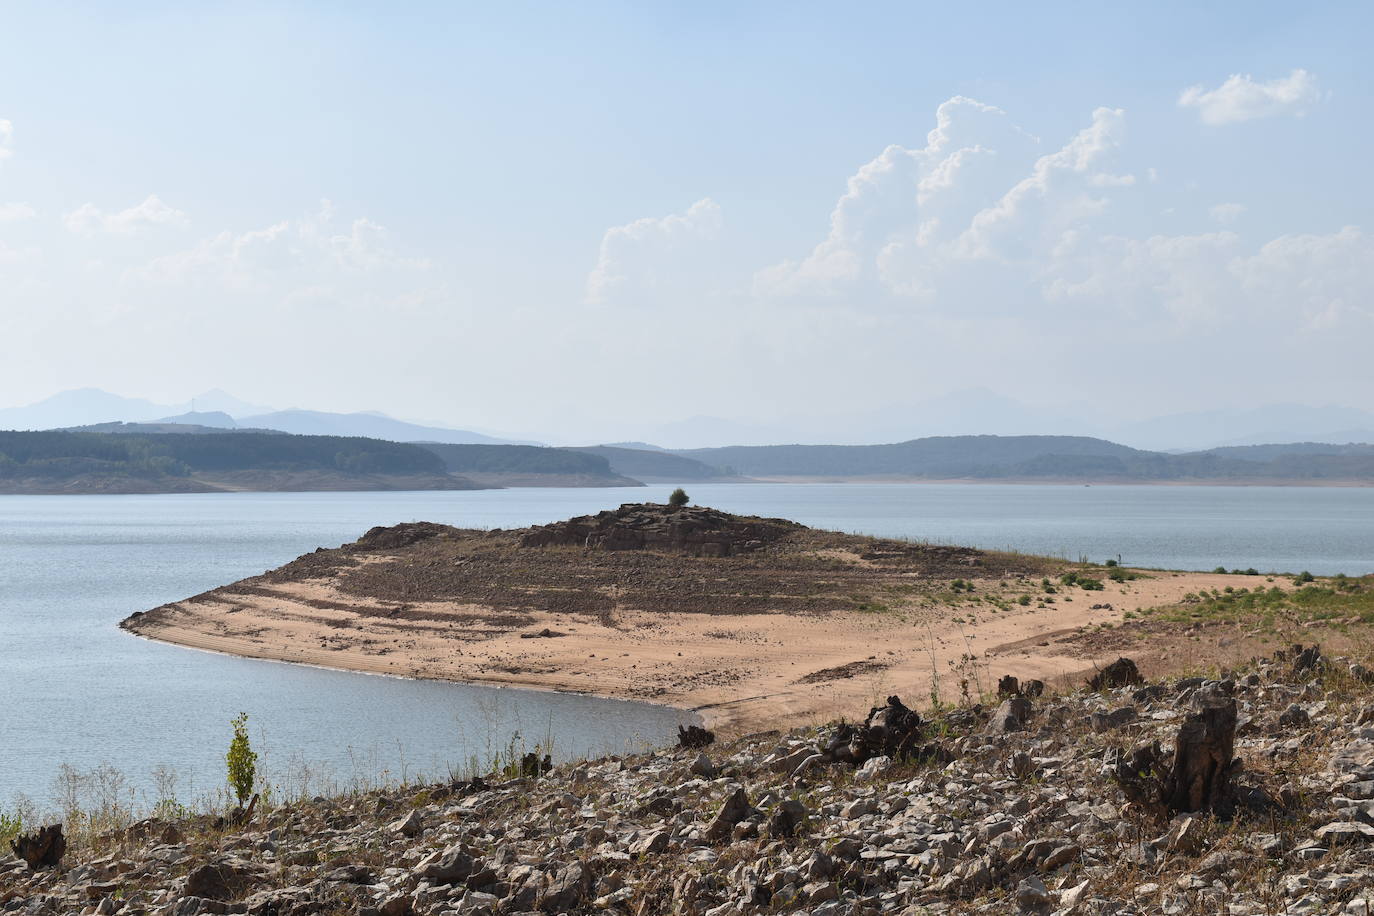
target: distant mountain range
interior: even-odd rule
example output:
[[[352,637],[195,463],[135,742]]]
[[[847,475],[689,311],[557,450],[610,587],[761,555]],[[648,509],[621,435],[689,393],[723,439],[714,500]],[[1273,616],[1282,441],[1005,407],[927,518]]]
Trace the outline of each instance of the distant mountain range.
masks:
[[[226,429],[266,429],[305,435],[357,436],[403,442],[419,440],[454,443],[486,443],[537,444],[499,438],[468,430],[411,423],[373,412],[337,413],[296,409],[278,411],[241,401],[217,389],[203,394],[184,405],[161,405],[142,399],[121,397],[98,389],[88,388],[65,391],[32,405],[0,409],[0,430],[34,430],[88,428],[116,423],[195,426]]]
[[[684,454],[703,447],[760,446],[791,442],[827,442],[842,446],[991,434],[1007,437],[1052,435],[1106,440],[1141,450],[1182,453],[1234,446],[1311,442],[1338,444],[1374,442],[1374,412],[1353,407],[1283,404],[1186,412],[1128,422],[1081,404],[1067,404],[1054,409],[1037,408],[984,389],[955,392],[906,405],[866,408],[861,405],[842,413],[784,416],[762,423],[702,416],[659,424],[624,424],[649,441],[622,441],[593,447],[666,453],[663,443]],[[90,388],[66,391],[25,407],[0,408],[0,429],[30,430],[87,427],[118,422],[231,429],[258,428],[309,435],[336,435],[457,444],[543,444],[442,425],[405,421],[375,412],[337,413],[302,409],[276,410],[245,402],[221,390],[206,391],[185,404],[167,405]]]

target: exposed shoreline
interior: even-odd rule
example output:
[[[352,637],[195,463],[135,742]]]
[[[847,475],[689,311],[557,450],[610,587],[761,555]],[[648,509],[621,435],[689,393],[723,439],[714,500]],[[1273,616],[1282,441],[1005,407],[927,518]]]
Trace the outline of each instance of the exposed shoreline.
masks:
[[[741,592],[736,611],[727,593],[720,608],[646,604],[627,589],[612,588],[612,605],[597,612],[563,602],[511,611],[499,599],[485,603],[463,598],[396,598],[413,587],[405,577],[432,562],[444,539],[436,538],[423,556],[412,548],[317,552],[279,570],[129,617],[120,626],[149,639],[220,653],[366,673],[482,685],[536,689],[656,703],[699,715],[709,726],[736,733],[818,721],[881,700],[890,693],[951,701],[985,692],[1006,672],[1064,684],[1115,658],[1115,649],[1081,639],[1082,634],[1120,626],[1141,609],[1178,603],[1188,592],[1236,585],[1238,577],[1213,573],[1154,572],[1092,592],[1064,587],[1049,606],[1022,606],[1019,597],[1040,592],[1041,571],[996,569],[999,555],[983,554],[989,566],[948,567],[926,575],[896,570],[891,595],[879,585],[843,585],[841,591],[791,612],[750,597],[742,585],[727,585],[726,593]],[[503,554],[498,571],[526,556],[566,563],[567,584],[585,577],[578,563],[623,562],[631,565],[650,558],[551,548],[555,553]],[[836,572],[889,575],[861,557],[862,545],[890,542],[824,533],[842,546],[817,551]],[[735,561],[656,557],[682,567],[674,572],[684,584],[702,575],[728,573]],[[463,534],[451,543],[474,550],[508,533]],[[861,587],[874,594],[874,610],[856,609],[843,591]],[[959,569],[979,582],[974,594],[948,591]],[[776,591],[781,595],[799,584],[780,559]],[[1055,559],[1021,558],[1052,574],[1071,565]],[[360,575],[387,585],[370,593],[358,586]],[[471,559],[457,552],[442,565],[462,569]]]
[[[174,621],[126,620],[120,627],[142,638],[213,653],[372,675],[593,696],[665,706],[699,718],[709,727],[739,733],[813,723],[883,698],[884,691],[929,698],[931,665],[930,646],[909,647],[893,665],[875,655],[872,622],[863,615],[832,616],[819,625],[775,620],[773,615],[739,615],[730,626],[773,643],[793,643],[804,666],[801,677],[852,666],[862,670],[805,686],[795,683],[797,658],[773,659],[765,652],[744,653],[733,660],[749,674],[733,684],[711,684],[711,675],[719,672],[716,639],[703,633],[711,618],[671,620],[659,638],[667,647],[647,656],[633,639],[609,636],[563,615],[537,615],[529,631],[560,628],[567,635],[546,639],[501,638],[461,644],[462,660],[441,661],[433,652],[442,647],[431,641],[381,657],[338,642],[337,629],[325,619],[310,626],[287,618],[305,606],[237,610],[235,625],[258,634],[219,633],[215,615],[191,613],[181,601]],[[1087,596],[1074,599],[1081,609],[1026,612],[1012,620],[932,627],[929,632],[905,627],[887,628],[882,637],[932,640],[942,702],[954,702],[961,697],[955,667],[970,648],[978,651],[979,675],[963,674],[993,686],[1002,668],[1057,684],[1069,684],[1116,658],[1115,650],[1093,652],[1074,645],[1074,637],[1087,628],[1123,625],[1125,613],[1178,601],[1186,592],[1235,583],[1236,577],[1215,573],[1156,573],[1155,585],[1112,591],[1095,603],[1112,603],[1113,610],[1092,610]],[[638,665],[647,659],[681,668],[671,685],[637,684]],[[600,661],[600,677],[583,670],[551,671],[550,666],[595,654]],[[463,615],[463,608],[436,605],[425,610]],[[557,643],[556,651],[534,652],[534,643]],[[880,666],[863,670],[866,661]]]
[[[275,664],[290,665],[327,671],[398,680],[451,684],[455,686],[465,686],[566,695],[641,704],[674,711],[681,716],[681,724],[703,724],[706,720],[699,711],[649,699],[634,698],[563,689],[535,684],[522,684],[456,680],[421,676],[397,672],[372,670],[313,662],[297,661],[264,655],[249,655],[183,642],[174,642],[146,634],[121,622],[119,628],[133,637],[148,642],[219,656]]]

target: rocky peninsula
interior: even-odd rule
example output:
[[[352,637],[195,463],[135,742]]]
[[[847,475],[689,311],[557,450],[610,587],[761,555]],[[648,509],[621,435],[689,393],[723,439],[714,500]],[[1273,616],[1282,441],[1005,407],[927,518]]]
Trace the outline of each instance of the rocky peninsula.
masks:
[[[1236,584],[1235,575],[1130,571],[1023,555],[824,532],[784,520],[742,517],[707,508],[628,504],[616,510],[529,529],[478,531],[420,522],[372,530],[351,544],[316,551],[272,571],[125,619],[123,628],[149,638],[240,655],[388,674],[558,690],[654,701],[698,711],[712,727],[740,731],[825,720],[894,692],[952,702],[987,692],[991,668],[1012,664],[1025,676],[1064,683],[1115,657],[1120,625],[1150,608],[1175,605],[1187,596]],[[1181,633],[1156,634],[1153,650],[1139,657],[1145,671],[1170,670],[1216,652],[1235,654],[1253,646],[1228,631],[1212,645]]]

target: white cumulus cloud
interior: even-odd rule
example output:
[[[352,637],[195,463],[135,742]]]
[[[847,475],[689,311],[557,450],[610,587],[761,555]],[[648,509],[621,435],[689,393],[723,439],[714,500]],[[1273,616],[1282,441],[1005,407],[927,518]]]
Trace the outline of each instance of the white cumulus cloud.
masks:
[[[366,218],[356,218],[340,226],[330,203],[325,201],[318,212],[242,232],[224,231],[182,251],[173,252],[124,271],[125,285],[153,290],[196,289],[213,298],[239,302],[246,295],[263,304],[330,303],[361,306],[419,302],[427,285],[423,278],[431,265],[427,259],[410,257],[398,252],[387,229]]]
[[[627,224],[610,228],[603,235],[597,262],[586,281],[585,298],[590,304],[649,304],[666,295],[677,296],[694,280],[692,266],[704,256],[703,248],[718,237],[722,225],[721,208],[710,198],[702,198],[681,214],[642,218]]]
[[[1177,103],[1184,108],[1196,108],[1203,123],[1218,125],[1233,123],[1285,114],[1301,114],[1320,97],[1316,77],[1304,69],[1294,69],[1288,76],[1263,82],[1257,81],[1250,75],[1233,74],[1219,87],[1208,90],[1200,85],[1183,90]]]
[[[117,235],[129,235],[144,228],[157,226],[179,228],[187,226],[189,221],[185,213],[169,206],[155,195],[151,195],[141,203],[128,209],[113,213],[104,212],[89,202],[64,217],[64,223],[71,232],[82,235],[89,235],[101,232]]]
[[[30,205],[20,202],[12,202],[10,203],[0,203],[0,222],[17,222],[33,218],[37,215],[37,211]]]
[[[794,316],[816,326],[822,313],[853,322],[877,320],[923,327],[1023,327],[1023,333],[1065,324],[1126,326],[1144,337],[1194,339],[1201,328],[1221,332],[1236,325],[1281,334],[1347,325],[1367,328],[1374,314],[1374,242],[1357,227],[1307,235],[1284,235],[1258,244],[1229,229],[1245,212],[1244,205],[1223,201],[1204,211],[1202,224],[1161,234],[1150,187],[1163,179],[1144,167],[1122,168],[1115,162],[1129,158],[1125,111],[1097,108],[1086,126],[1048,153],[995,106],[960,97],[941,104],[924,147],[889,146],[853,174],[832,209],[820,240],[803,257],[732,274],[683,243],[719,223],[718,207],[706,201],[684,214],[640,221],[608,231],[587,289],[592,300],[629,290],[643,295],[710,272],[720,303]]]
[[[12,156],[13,125],[11,121],[0,119],[0,162]]]

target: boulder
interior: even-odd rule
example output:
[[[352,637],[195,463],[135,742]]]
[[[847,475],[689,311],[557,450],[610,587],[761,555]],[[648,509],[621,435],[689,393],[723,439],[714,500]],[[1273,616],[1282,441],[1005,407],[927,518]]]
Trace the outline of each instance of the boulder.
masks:
[[[183,892],[186,897],[197,897],[218,901],[230,901],[241,897],[250,887],[261,879],[261,870],[240,858],[229,857],[205,863],[192,869],[187,875]]]
[[[460,847],[456,846],[432,853],[420,861],[412,872],[415,876],[439,885],[453,885],[464,881],[472,874],[476,867],[476,863],[472,856]]]

